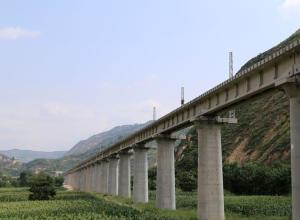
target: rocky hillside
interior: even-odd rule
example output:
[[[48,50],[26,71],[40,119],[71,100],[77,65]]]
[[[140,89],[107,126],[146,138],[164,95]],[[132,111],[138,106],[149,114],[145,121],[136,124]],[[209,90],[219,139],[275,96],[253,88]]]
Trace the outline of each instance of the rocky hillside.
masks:
[[[224,154],[225,161],[229,163],[234,162],[243,163],[249,161],[255,161],[269,164],[279,160],[290,160],[290,145],[289,110],[289,103],[287,97],[283,92],[274,90],[250,100],[244,102],[236,106],[237,116],[239,123],[236,125],[227,125],[222,129]]]

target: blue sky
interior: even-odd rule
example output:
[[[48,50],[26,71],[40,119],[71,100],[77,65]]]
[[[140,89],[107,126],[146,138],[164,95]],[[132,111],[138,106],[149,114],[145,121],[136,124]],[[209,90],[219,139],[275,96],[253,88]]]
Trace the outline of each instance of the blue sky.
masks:
[[[109,1],[91,0],[87,1],[71,0],[55,0],[47,1],[29,0],[23,1],[9,0],[0,2],[0,149],[8,149],[15,148],[41,150],[67,150],[80,140],[118,125],[144,122],[152,118],[152,106],[156,106],[159,117],[180,105],[180,87],[185,86],[187,101],[194,98],[228,77],[228,52],[232,50],[234,54],[234,67],[235,71],[250,58],[282,41],[300,27],[300,0],[247,0],[243,1],[233,0],[222,1],[180,0],[147,0]]]

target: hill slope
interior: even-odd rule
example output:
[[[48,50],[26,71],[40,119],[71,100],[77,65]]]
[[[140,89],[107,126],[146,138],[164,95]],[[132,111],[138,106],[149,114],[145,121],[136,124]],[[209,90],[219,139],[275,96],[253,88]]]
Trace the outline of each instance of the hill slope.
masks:
[[[111,130],[94,135],[87,139],[80,142],[74,146],[71,150],[66,153],[64,157],[57,159],[37,159],[23,165],[22,169],[25,170],[37,171],[40,170],[48,172],[55,171],[65,171],[71,168],[83,160],[86,159],[98,151],[106,148],[110,146],[114,143],[128,135],[132,134],[132,133],[146,125],[151,122],[149,122],[142,124],[124,125],[113,128]]]
[[[78,155],[86,153],[89,151],[101,150],[111,145],[119,140],[124,137],[140,129],[144,126],[148,124],[150,122],[146,122],[148,123],[142,124],[124,125],[115,127],[108,131],[97,134],[92,136],[85,140],[81,141],[77,144],[70,150],[66,153],[66,156],[74,155]]]

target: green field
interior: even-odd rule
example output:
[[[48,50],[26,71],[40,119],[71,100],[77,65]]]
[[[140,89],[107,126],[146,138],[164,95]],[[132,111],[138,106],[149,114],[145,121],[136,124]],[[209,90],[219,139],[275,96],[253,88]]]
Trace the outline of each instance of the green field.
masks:
[[[163,220],[196,219],[196,193],[189,193],[177,192],[177,205],[178,209],[175,211],[159,210],[155,208],[154,203],[155,195],[152,191],[150,194],[150,201],[148,205],[139,204],[135,204],[129,199],[114,197],[93,193],[88,193],[59,190],[55,198],[48,201],[27,201],[28,193],[27,188],[0,188],[0,219],[85,219],[117,220],[130,219],[135,220],[139,219],[158,220]],[[225,202],[226,220],[256,220],[260,219],[285,220],[291,219],[291,201],[290,197],[255,196],[225,196]]]

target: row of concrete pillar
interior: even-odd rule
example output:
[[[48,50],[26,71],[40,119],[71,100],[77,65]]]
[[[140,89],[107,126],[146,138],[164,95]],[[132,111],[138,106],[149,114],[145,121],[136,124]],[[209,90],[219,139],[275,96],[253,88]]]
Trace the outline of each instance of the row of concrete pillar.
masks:
[[[215,118],[202,118],[194,122],[198,133],[198,219],[203,220],[224,220],[224,200],[223,185],[222,162],[221,133],[220,124]],[[117,156],[113,156],[94,165],[70,174],[66,178],[67,184],[72,185],[75,189],[85,191],[92,191],[127,197],[131,197],[130,174],[130,156],[129,152],[122,152]],[[167,137],[159,137],[155,139],[157,147],[157,178],[156,207],[163,209],[176,209],[175,186],[174,149],[175,144],[175,140]],[[300,173],[296,171],[300,169],[300,89],[299,84],[290,86],[285,89],[290,98],[291,138],[292,179],[293,211],[293,219],[300,219]],[[133,198],[134,202],[148,203],[148,170],[147,149],[144,144],[133,147],[134,166],[133,183]],[[218,120],[223,123],[226,120]]]
[[[196,123],[199,135],[199,196],[200,201],[199,206],[201,214],[208,215],[223,216],[223,197],[222,166],[221,143],[220,125],[213,120]],[[95,192],[126,197],[131,197],[131,153],[127,150],[100,162],[68,175],[66,182],[77,190],[91,192]],[[175,143],[176,140],[165,136],[156,138],[154,141],[157,147],[157,154],[156,207],[163,209],[176,209],[174,153]],[[140,203],[148,203],[148,160],[147,156],[148,148],[141,144],[133,147],[133,161],[134,165],[133,182],[133,201]],[[220,209],[220,213],[215,211]],[[215,219],[223,219],[219,217]]]

